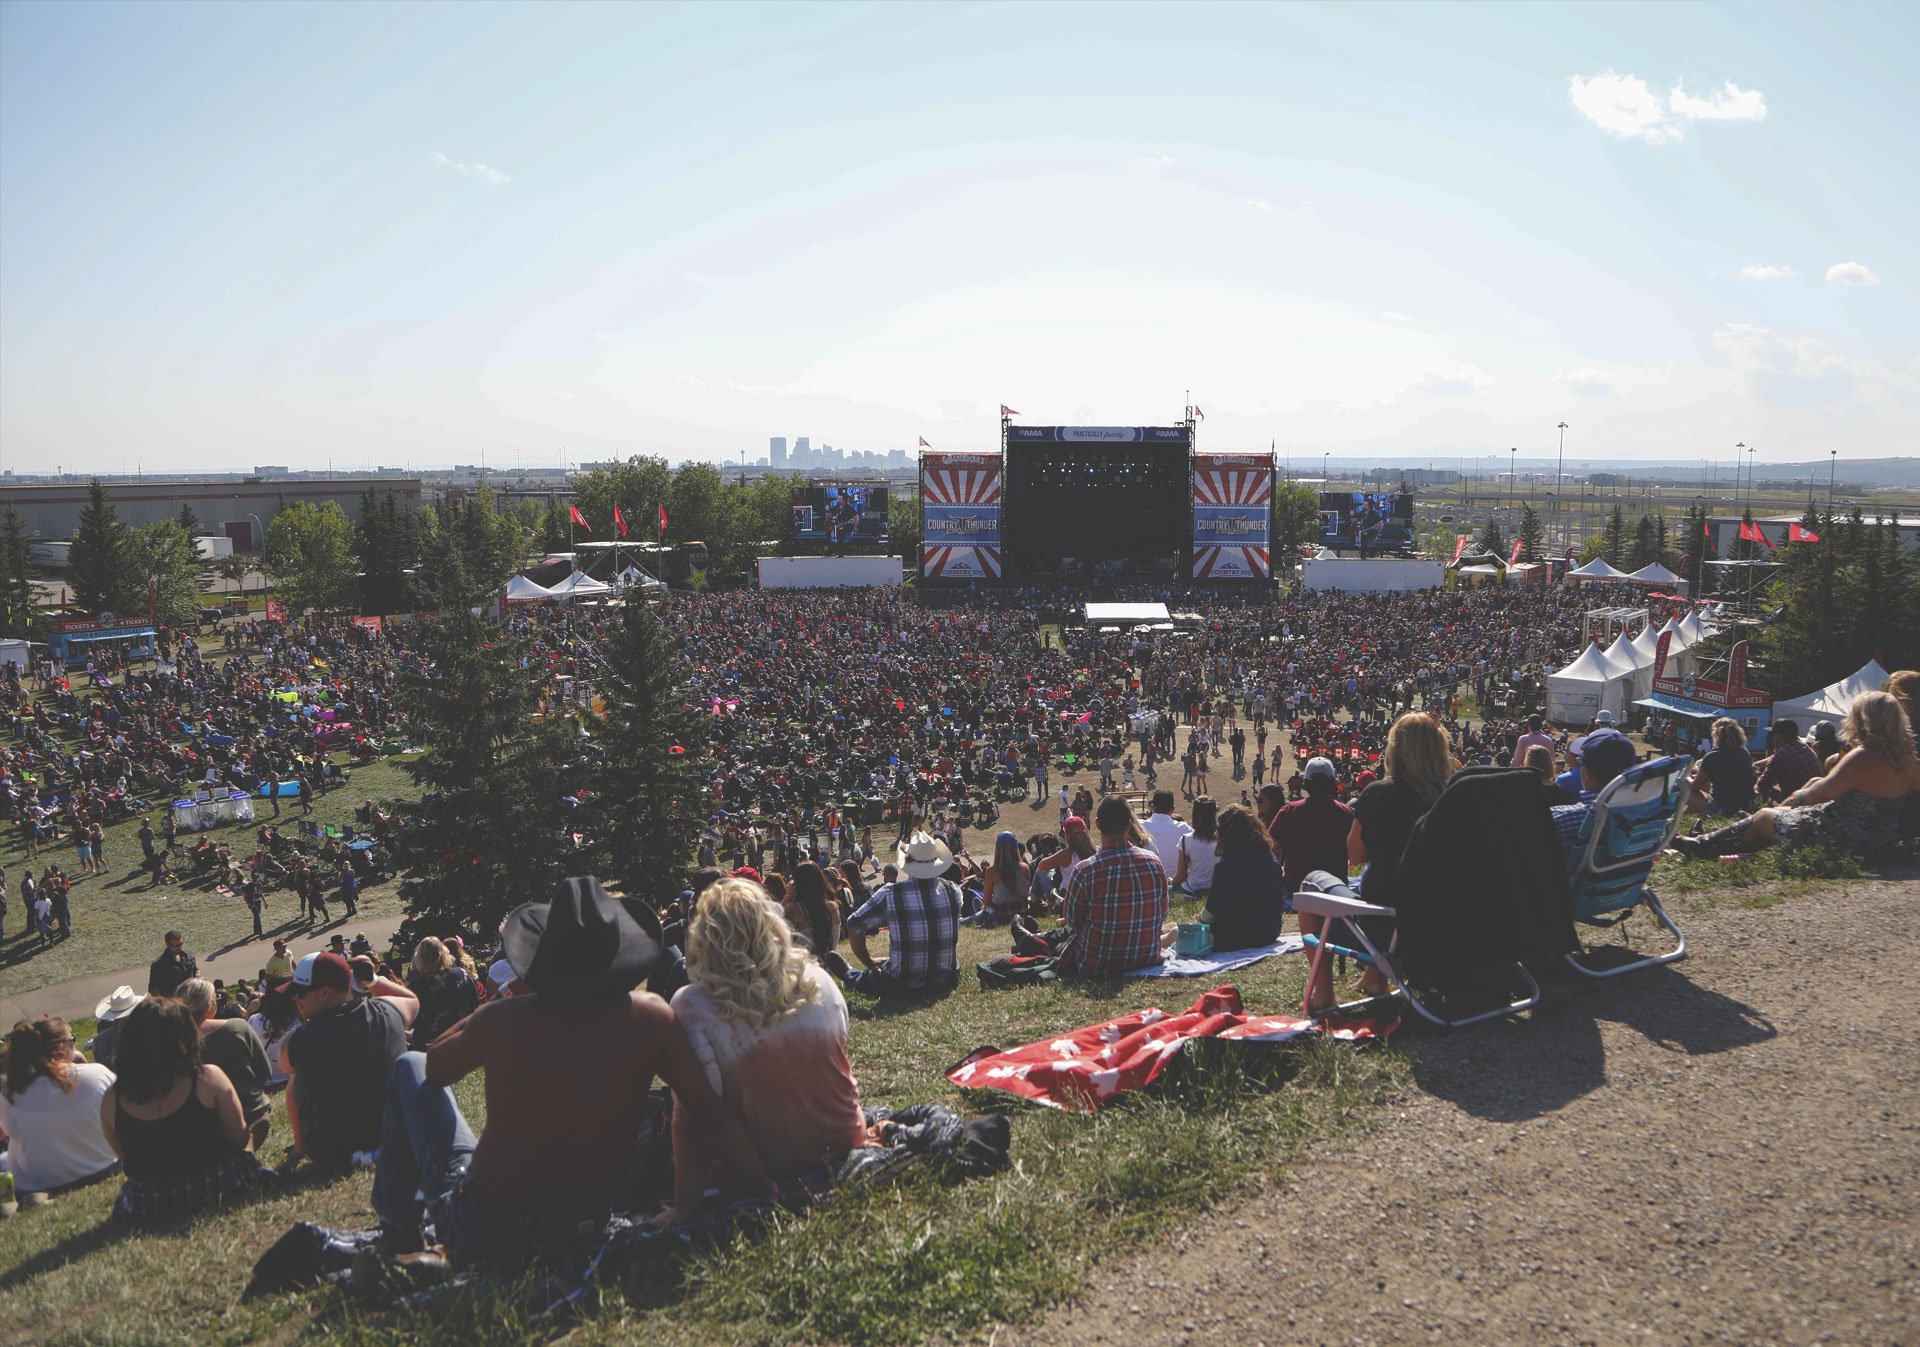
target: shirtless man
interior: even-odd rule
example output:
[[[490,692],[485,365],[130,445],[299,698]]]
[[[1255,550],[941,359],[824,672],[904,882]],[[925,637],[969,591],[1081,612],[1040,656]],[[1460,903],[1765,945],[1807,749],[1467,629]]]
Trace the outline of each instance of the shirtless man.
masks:
[[[713,1092],[667,1002],[638,988],[661,951],[658,921],[644,904],[613,898],[592,876],[564,880],[552,904],[525,904],[511,913],[503,936],[507,960],[526,993],[493,1000],[443,1033],[426,1053],[408,1052],[394,1064],[372,1200],[383,1226],[382,1251],[401,1255],[421,1248],[422,1193],[438,1237],[458,1260],[511,1266],[569,1244],[607,1216],[629,1170],[655,1074],[669,1084],[743,1191],[761,1197],[772,1187],[740,1124]],[[476,1142],[448,1087],[477,1069],[486,1070],[487,1122]],[[673,1207],[658,1220],[672,1224],[697,1214],[705,1193],[690,1169],[679,1169]]]

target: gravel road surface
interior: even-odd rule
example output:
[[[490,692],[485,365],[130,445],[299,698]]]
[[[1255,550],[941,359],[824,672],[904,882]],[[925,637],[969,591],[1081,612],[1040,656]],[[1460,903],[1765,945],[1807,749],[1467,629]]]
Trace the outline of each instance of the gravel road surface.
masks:
[[[1000,1330],[998,1344],[1048,1344],[1723,1343],[1920,1343],[1920,1019],[1912,989],[1920,879],[1835,884],[1761,910],[1732,903],[1681,918],[1693,951],[1683,963],[1597,984],[1556,981],[1531,1019],[1412,1039],[1417,1085],[1379,1132],[1314,1157],[1286,1185],[1204,1220],[1165,1248],[1092,1273],[1086,1298],[1033,1328]]]

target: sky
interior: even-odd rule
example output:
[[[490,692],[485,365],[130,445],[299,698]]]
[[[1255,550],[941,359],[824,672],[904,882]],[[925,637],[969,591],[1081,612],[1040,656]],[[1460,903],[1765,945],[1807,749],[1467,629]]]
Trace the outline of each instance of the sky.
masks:
[[[1429,457],[1437,468],[1511,453],[1535,462],[1591,459],[1731,460],[1737,442],[1776,462],[1920,454],[1920,81],[1920,7],[1909,5],[700,5],[60,4],[0,2],[0,467],[20,472],[547,464],[641,454],[753,460],[776,434],[866,450],[995,448],[1002,404],[1027,424],[1168,425],[1198,406],[1201,449],[1275,448],[1290,460]]]

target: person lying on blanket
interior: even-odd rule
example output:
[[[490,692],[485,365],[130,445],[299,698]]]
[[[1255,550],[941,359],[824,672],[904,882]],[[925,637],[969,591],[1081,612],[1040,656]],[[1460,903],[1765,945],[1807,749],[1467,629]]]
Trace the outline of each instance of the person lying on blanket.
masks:
[[[521,905],[510,914],[502,934],[505,958],[528,993],[490,1001],[443,1033],[426,1052],[405,1052],[392,1067],[372,1197],[382,1227],[380,1253],[401,1256],[423,1248],[422,1214],[432,1217],[437,1238],[457,1261],[512,1266],[564,1250],[603,1226],[629,1170],[656,1073],[673,1089],[679,1107],[738,1190],[756,1198],[773,1189],[744,1129],[714,1093],[669,1004],[639,988],[661,952],[658,920],[643,901],[612,898],[594,876],[564,879],[551,903]],[[487,1126],[476,1140],[448,1087],[477,1069],[486,1071]],[[708,1176],[688,1165],[677,1172],[672,1222],[699,1211]]]

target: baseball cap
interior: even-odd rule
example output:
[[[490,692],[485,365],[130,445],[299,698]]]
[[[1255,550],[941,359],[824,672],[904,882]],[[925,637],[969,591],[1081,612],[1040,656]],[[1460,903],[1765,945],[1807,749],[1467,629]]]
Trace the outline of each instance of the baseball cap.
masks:
[[[346,959],[332,950],[304,955],[296,966],[292,979],[294,988],[347,989],[351,983],[351,971]]]
[[[272,941],[273,947],[277,950],[283,950],[287,948],[287,943],[284,938],[276,938]]]
[[[1071,815],[1062,823],[1062,832],[1064,836],[1069,838],[1087,831],[1087,825],[1083,818],[1076,815]]]
[[[1571,750],[1579,757],[1583,765],[1600,778],[1609,781],[1634,763],[1637,754],[1632,742],[1616,729],[1604,728],[1596,730],[1570,745]]]
[[[1305,765],[1302,775],[1307,780],[1322,778],[1330,780],[1337,780],[1337,770],[1330,759],[1323,757],[1313,757]]]

